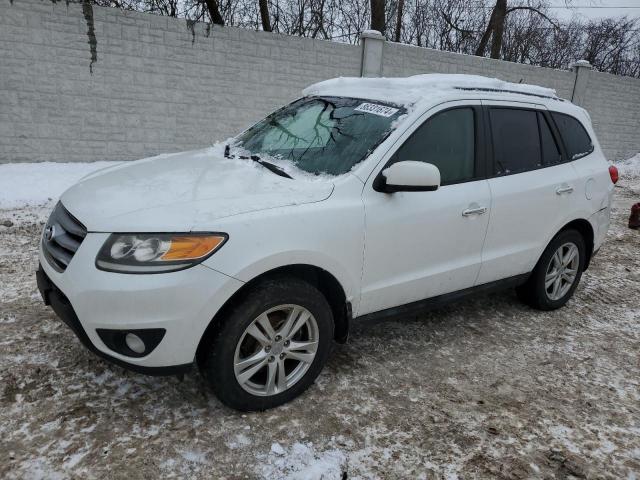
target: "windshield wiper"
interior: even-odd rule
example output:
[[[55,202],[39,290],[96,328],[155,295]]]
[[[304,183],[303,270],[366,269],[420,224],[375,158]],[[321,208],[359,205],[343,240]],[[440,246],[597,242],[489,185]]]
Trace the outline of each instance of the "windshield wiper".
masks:
[[[274,164],[261,159],[258,155],[251,155],[250,159],[266,168],[272,172],[280,176],[291,179],[294,178],[291,176],[278,166]],[[239,157],[242,158],[244,157]]]
[[[243,159],[249,159],[261,165],[270,171],[278,175],[286,178],[293,179],[291,176],[278,166],[274,164],[261,159],[258,155],[252,155],[249,157],[240,155],[238,158]],[[233,158],[236,156],[230,154],[230,144],[225,145],[224,156],[227,158]]]

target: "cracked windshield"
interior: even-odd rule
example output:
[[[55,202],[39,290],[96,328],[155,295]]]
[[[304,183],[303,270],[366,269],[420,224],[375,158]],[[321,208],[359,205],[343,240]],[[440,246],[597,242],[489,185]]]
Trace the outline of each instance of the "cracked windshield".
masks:
[[[301,99],[275,112],[238,137],[238,145],[254,154],[267,155],[289,161],[302,170],[315,174],[339,175],[348,172],[386,138],[393,128],[394,121],[406,111],[402,108],[378,102],[369,102],[359,99],[336,97],[319,97]]]

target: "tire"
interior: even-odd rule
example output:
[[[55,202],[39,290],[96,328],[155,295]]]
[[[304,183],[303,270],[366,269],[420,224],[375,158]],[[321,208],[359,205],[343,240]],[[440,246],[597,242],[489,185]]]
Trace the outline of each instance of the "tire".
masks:
[[[294,277],[282,276],[264,280],[252,287],[239,298],[223,315],[204,349],[200,368],[211,389],[225,405],[240,411],[261,411],[281,405],[297,397],[311,385],[319,374],[327,361],[333,340],[334,324],[331,308],[322,293],[309,283]],[[273,330],[268,333],[268,324]]]
[[[534,308],[545,311],[557,309],[565,305],[572,296],[580,281],[586,259],[586,248],[583,236],[577,230],[570,229],[559,232],[549,244],[541,256],[531,275],[525,284],[516,289],[519,298],[525,303]],[[556,268],[558,261],[557,253],[561,247],[564,258],[568,257],[574,246],[577,251],[574,258],[564,270]],[[560,278],[560,287],[555,291],[555,286],[558,278]],[[576,271],[569,286],[569,280],[574,269]],[[556,278],[549,284],[551,278]]]

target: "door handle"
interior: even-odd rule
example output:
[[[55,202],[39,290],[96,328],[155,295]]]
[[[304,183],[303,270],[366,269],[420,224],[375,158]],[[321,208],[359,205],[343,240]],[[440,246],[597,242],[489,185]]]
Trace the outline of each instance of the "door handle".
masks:
[[[567,193],[572,193],[574,189],[572,186],[566,184],[556,189],[556,193],[557,195],[561,195]]]
[[[486,213],[487,209],[487,207],[472,207],[474,208],[469,208],[464,210],[462,213],[463,216],[480,215]]]

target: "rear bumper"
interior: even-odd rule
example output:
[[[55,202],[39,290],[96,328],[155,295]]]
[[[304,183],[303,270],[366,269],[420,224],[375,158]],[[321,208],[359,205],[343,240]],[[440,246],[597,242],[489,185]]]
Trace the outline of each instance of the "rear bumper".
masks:
[[[150,375],[171,375],[184,373],[188,371],[192,368],[192,363],[171,366],[157,367],[151,367],[130,363],[119,359],[97,349],[92,343],[81,324],[69,300],[63,292],[52,282],[44,271],[40,265],[36,273],[37,285],[41,295],[45,304],[51,307],[59,318],[71,329],[83,345],[89,350],[100,357],[110,362],[135,372]]]

